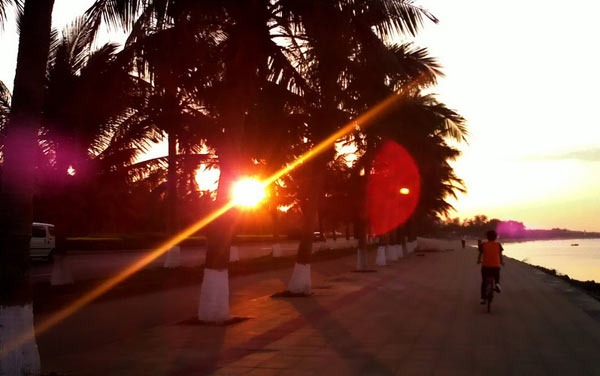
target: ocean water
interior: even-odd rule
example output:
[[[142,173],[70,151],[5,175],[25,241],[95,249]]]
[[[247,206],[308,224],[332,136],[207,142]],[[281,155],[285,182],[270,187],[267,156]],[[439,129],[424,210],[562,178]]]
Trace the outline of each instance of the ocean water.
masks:
[[[500,240],[504,248],[504,254],[509,257],[534,265],[538,265],[551,269],[555,269],[558,273],[569,275],[569,277],[583,281],[592,280],[600,283],[600,239],[568,239],[564,240],[554,240],[532,241],[517,243],[504,243]],[[578,246],[572,246],[572,244],[578,244]]]

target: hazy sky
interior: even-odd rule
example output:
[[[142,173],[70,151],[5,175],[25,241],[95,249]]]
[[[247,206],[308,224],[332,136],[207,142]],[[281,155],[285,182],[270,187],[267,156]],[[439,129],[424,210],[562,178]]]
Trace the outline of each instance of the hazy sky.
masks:
[[[597,115],[600,74],[597,68],[600,63],[600,24],[596,19],[600,11],[600,2],[579,0],[568,1],[538,0],[492,2],[476,0],[420,0],[420,4],[434,13],[440,20],[438,25],[429,24],[418,39],[418,43],[429,48],[445,67],[446,76],[435,91],[440,94],[441,99],[469,120],[469,145],[461,146],[464,155],[454,164],[458,174],[467,183],[468,195],[460,197],[455,205],[461,217],[483,214],[493,217],[521,220],[530,228],[568,227],[574,229],[600,230],[600,121]]]
[[[600,121],[596,113],[600,76],[600,45],[597,40],[600,35],[600,24],[596,19],[600,13],[600,2],[593,0],[574,0],[570,1],[538,0],[492,2],[477,0],[418,0],[417,4],[424,6],[441,19],[437,25],[429,23],[417,39],[418,45],[428,47],[443,65],[446,75],[435,90],[444,102],[467,118],[470,133],[469,144],[460,146],[464,154],[454,165],[458,174],[467,184],[468,194],[459,198],[455,205],[461,218],[478,215],[523,221],[530,228],[562,227],[600,231]],[[13,24],[7,24],[0,36],[0,80],[12,87],[17,41]],[[91,1],[57,0],[53,22],[54,26],[61,27],[87,8]]]

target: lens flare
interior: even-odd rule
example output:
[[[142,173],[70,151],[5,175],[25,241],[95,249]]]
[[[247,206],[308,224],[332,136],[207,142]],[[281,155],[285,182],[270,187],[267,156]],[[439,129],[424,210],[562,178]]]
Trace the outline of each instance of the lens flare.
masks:
[[[410,154],[405,148],[393,141],[387,141],[380,149],[374,160],[374,172],[368,176],[367,199],[368,213],[373,233],[379,235],[386,233],[402,224],[412,215],[418,204],[420,192],[420,175],[418,167]]]
[[[235,183],[232,189],[233,201],[236,205],[246,207],[254,207],[260,203],[266,196],[264,184],[258,180],[253,178],[244,178]]]
[[[165,253],[171,248],[190,236],[233,208],[234,204],[233,199],[191,225],[175,236],[168,240],[150,253],[137,260],[117,274],[109,278],[98,286],[43,320],[36,325],[35,330],[22,333],[14,342],[6,344],[0,353],[0,359],[6,354],[18,347],[26,341],[44,332],[73,314],[83,307],[96,299]],[[300,156],[293,162],[282,168],[260,183],[263,188],[276,181],[303,163],[311,159],[333,145],[338,139],[359,128],[365,128],[373,123],[375,119],[393,108],[403,97],[403,93],[399,92],[392,95],[353,120],[308,151]],[[420,84],[419,78],[407,86],[407,90],[411,86]],[[408,197],[418,196],[418,188],[417,193]]]

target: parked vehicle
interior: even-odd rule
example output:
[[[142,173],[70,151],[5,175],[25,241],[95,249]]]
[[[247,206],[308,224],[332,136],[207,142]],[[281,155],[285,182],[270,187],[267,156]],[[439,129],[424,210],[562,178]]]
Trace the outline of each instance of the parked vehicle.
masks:
[[[317,242],[322,241],[324,242],[326,240],[324,235],[320,232],[314,232],[313,241]]]
[[[55,226],[51,224],[34,222],[32,225],[32,236],[30,242],[30,256],[44,258],[51,260],[56,245],[55,234]]]

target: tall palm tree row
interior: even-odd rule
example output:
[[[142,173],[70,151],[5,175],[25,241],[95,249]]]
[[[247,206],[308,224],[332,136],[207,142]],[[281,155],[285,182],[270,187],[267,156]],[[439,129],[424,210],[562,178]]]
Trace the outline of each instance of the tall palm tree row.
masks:
[[[299,62],[298,67],[310,89],[308,113],[311,119],[307,124],[314,142],[318,142],[346,123],[353,116],[363,111],[351,105],[354,99],[349,90],[351,84],[356,78],[353,69],[361,50],[366,50],[371,43],[381,45],[390,35],[415,34],[425,18],[436,20],[431,14],[407,1],[351,1],[347,2],[333,1],[289,1],[282,2],[282,15],[288,19],[291,26],[283,29],[296,43],[295,56]],[[296,266],[288,287],[292,293],[303,294],[310,294],[310,257],[312,250],[312,240],[318,208],[318,202],[322,194],[324,175],[327,163],[333,158],[334,153],[329,151],[313,159],[310,164],[312,178],[307,193],[307,203],[303,211],[304,219],[303,228]],[[378,54],[375,59],[380,63],[385,62],[380,58],[389,59],[389,54]]]
[[[19,220],[1,228],[1,270],[0,307],[25,306],[30,302],[27,278],[34,168],[40,145],[49,164],[57,173],[57,189],[100,194],[85,181],[111,182],[112,188],[132,191],[134,186],[156,187],[166,177],[167,233],[177,233],[177,200],[197,166],[211,157],[197,155],[210,149],[220,170],[216,204],[223,205],[230,201],[232,186],[241,175],[275,171],[384,98],[397,93],[401,98],[392,111],[365,130],[358,131],[352,136],[362,155],[351,171],[345,163],[336,163],[333,148],[313,158],[297,171],[279,181],[273,195],[293,197],[302,211],[302,233],[296,264],[287,289],[294,294],[309,295],[311,287],[310,270],[313,237],[319,209],[346,200],[350,194],[363,197],[375,154],[386,138],[405,145],[420,166],[424,188],[418,211],[432,215],[450,209],[445,198],[463,187],[447,162],[459,154],[445,142],[446,138],[465,139],[464,119],[430,96],[421,95],[422,90],[434,84],[441,73],[439,64],[425,51],[407,43],[393,44],[392,37],[414,35],[426,20],[437,21],[433,15],[407,0],[266,0],[197,2],[182,0],[99,0],[53,44],[49,24],[53,2],[24,2],[18,67],[13,98],[0,90],[0,122],[7,122],[3,128],[2,201],[12,218],[0,213],[3,225],[16,216]],[[228,260],[233,231],[240,212],[234,208],[209,226],[208,249],[198,313],[201,321],[222,322],[229,318]],[[90,47],[102,19],[132,31],[123,51],[109,44],[92,51]],[[165,158],[136,164],[134,159],[149,143],[167,137],[170,154]],[[368,229],[363,203],[353,209],[358,212],[362,251]],[[347,195],[339,190],[348,179],[362,183]],[[0,1],[0,21],[12,1]],[[28,369],[35,373],[36,361],[29,361]],[[0,336],[0,345],[8,340]]]

